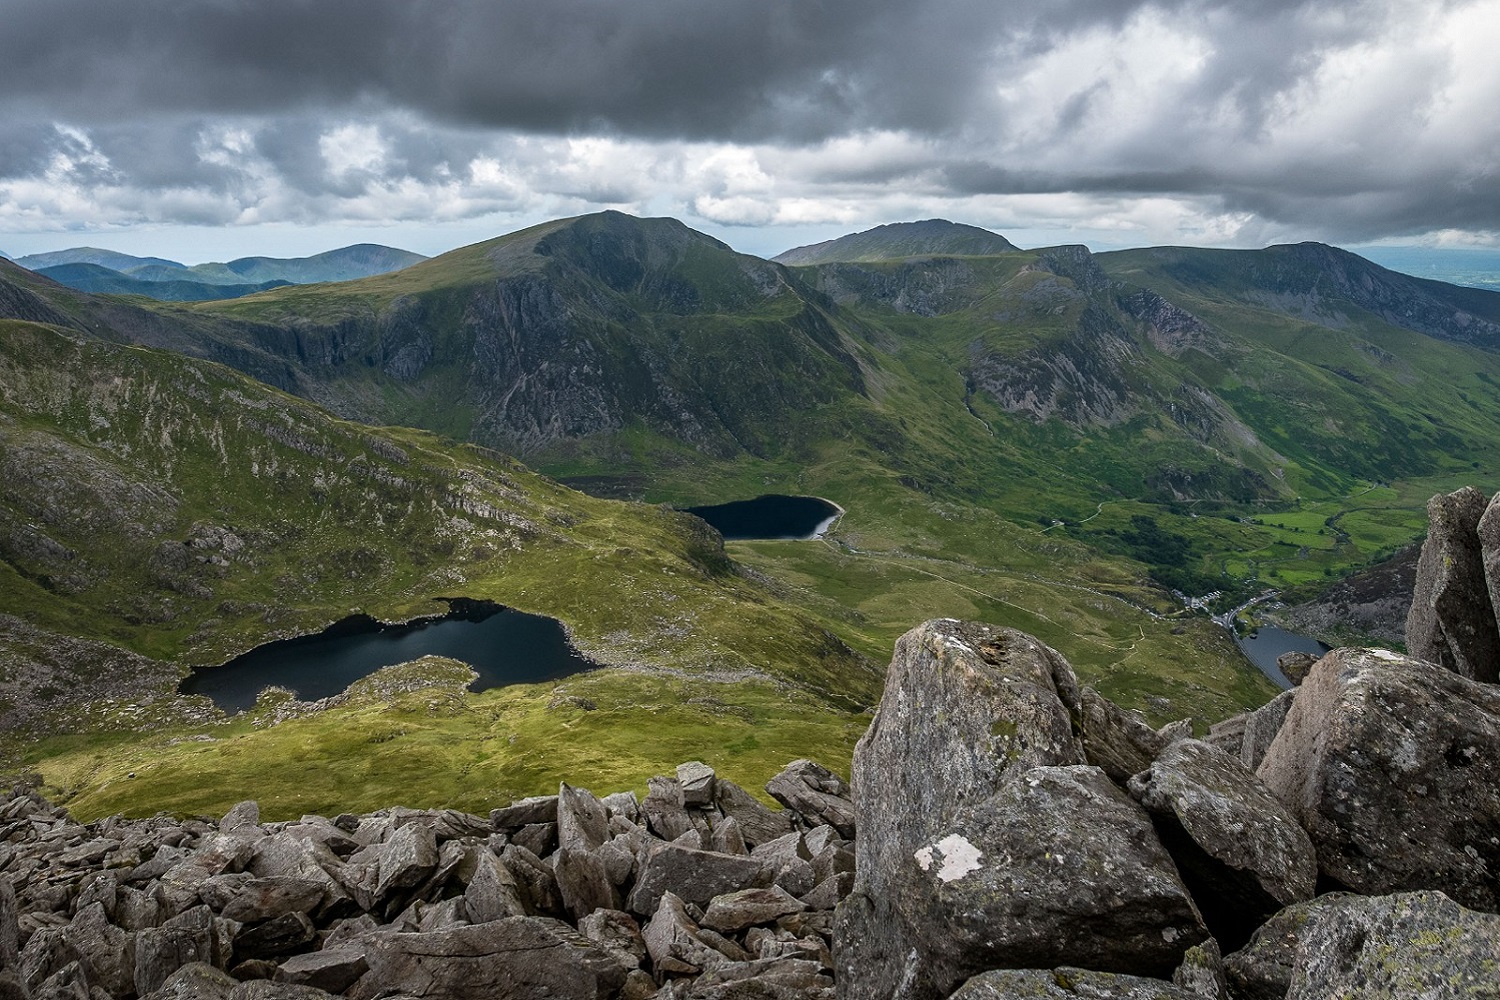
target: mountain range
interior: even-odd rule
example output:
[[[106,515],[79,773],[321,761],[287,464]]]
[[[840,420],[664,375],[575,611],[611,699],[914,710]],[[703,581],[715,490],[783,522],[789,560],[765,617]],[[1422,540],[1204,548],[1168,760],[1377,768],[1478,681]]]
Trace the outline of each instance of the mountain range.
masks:
[[[893,640],[917,619],[950,615],[1024,628],[1062,651],[1106,696],[1162,722],[1188,713],[1211,719],[1266,699],[1270,690],[1216,625],[1185,612],[1168,588],[1236,604],[1266,589],[1308,592],[1421,536],[1427,496],[1494,466],[1500,444],[1500,295],[1401,275],[1316,243],[1246,252],[1168,248],[1097,254],[1072,246],[1019,251],[998,235],[938,221],[888,227],[780,256],[819,262],[791,266],[742,254],[675,221],[605,213],[544,224],[381,275],[335,284],[285,286],[230,301],[181,305],[88,294],[0,263],[0,315],[12,320],[4,377],[8,479],[5,559],[13,657],[47,646],[26,628],[147,658],[154,678],[362,608],[397,618],[427,611],[432,595],[457,592],[559,617],[587,648],[628,669],[572,683],[632,732],[651,725],[640,706],[698,699],[753,708],[763,746],[809,724],[808,705],[822,705],[829,728],[801,750],[836,764],[847,756]],[[847,510],[828,543],[739,542],[723,553],[656,509],[561,491],[503,455],[597,494],[689,506],[775,492],[824,495]],[[541,527],[476,543],[477,521],[439,545],[468,500]],[[195,559],[221,529],[257,543],[222,578]],[[322,735],[393,723],[336,712],[304,724]],[[131,497],[127,511],[166,511],[148,524],[101,510],[109,498]],[[420,530],[392,532],[403,510],[431,511]],[[563,750],[536,785],[579,769]],[[670,726],[644,743],[677,761]],[[51,491],[69,499],[53,523],[43,517]],[[600,715],[581,727],[601,739]]]
[[[157,257],[141,257],[95,248],[77,248],[30,255],[15,262],[67,286],[83,291],[112,294],[137,294],[165,301],[200,301],[235,298],[282,285],[344,281],[396,271],[427,258],[411,252],[372,244],[360,244],[301,258],[244,257],[225,263],[207,263],[190,266]]]

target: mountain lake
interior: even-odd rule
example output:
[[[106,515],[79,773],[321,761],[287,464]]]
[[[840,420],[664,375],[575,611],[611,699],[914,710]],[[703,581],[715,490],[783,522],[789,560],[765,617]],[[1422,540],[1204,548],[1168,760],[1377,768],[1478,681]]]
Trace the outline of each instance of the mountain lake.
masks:
[[[1320,641],[1275,627],[1263,625],[1246,636],[1236,636],[1236,641],[1242,651],[1262,672],[1284,690],[1293,686],[1277,666],[1277,658],[1285,653],[1295,651],[1308,653],[1320,657],[1332,648]]]
[[[181,694],[206,694],[221,710],[231,714],[253,707],[262,689],[275,685],[294,691],[301,701],[317,700],[340,693],[353,682],[380,669],[428,655],[448,657],[468,664],[480,675],[468,688],[476,692],[510,684],[544,682],[598,666],[571,647],[559,621],[483,602],[465,601],[461,609],[444,616],[403,624],[386,624],[361,614],[344,619],[318,634],[264,644],[219,667],[197,669],[179,685]]]
[[[684,508],[684,512],[698,516],[718,530],[725,540],[809,540],[821,537],[844,511],[841,507],[819,497],[778,495],[770,494],[747,500],[734,501],[715,505]]]

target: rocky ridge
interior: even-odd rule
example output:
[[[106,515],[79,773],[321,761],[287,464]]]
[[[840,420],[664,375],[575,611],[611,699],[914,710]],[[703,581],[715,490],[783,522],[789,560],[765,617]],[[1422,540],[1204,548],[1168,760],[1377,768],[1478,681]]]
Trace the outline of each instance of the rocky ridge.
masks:
[[[880,708],[855,754],[851,784],[809,761],[794,761],[766,787],[785,808],[772,810],[698,761],[651,780],[646,798],[571,788],[495,809],[488,819],[459,812],[403,810],[262,824],[252,802],[219,819],[108,819],[84,826],[23,788],[0,802],[0,999],[419,997],[924,1000],[1029,997],[1160,998],[1492,998],[1500,996],[1500,686],[1476,677],[1494,610],[1470,599],[1493,579],[1492,504],[1467,491],[1438,499],[1412,609],[1411,657],[1379,649],[1340,648],[1310,665],[1301,686],[1194,739],[1186,721],[1156,730],[1081,684],[1063,656],[1021,631],[943,618],[922,624],[898,641]]]

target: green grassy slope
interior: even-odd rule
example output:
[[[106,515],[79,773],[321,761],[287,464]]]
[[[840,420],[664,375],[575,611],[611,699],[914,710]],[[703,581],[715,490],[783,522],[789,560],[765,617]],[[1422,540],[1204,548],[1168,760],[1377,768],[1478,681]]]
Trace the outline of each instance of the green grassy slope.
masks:
[[[7,627],[0,630],[0,686],[10,734],[74,731],[127,747],[124,768],[142,752],[139,730],[164,727],[168,742],[205,717],[201,707],[170,696],[189,664],[214,664],[266,639],[314,631],[357,610],[390,621],[446,610],[437,595],[482,598],[562,619],[581,649],[613,667],[571,682],[603,708],[577,722],[580,753],[590,740],[606,746],[618,712],[649,701],[756,706],[779,756],[814,702],[834,740],[807,747],[837,760],[848,755],[843,725],[878,696],[879,670],[824,631],[823,623],[736,571],[702,522],[657,507],[598,500],[560,486],[503,457],[444,442],[426,432],[352,425],[229,370],[159,351],[88,341],[39,325],[0,321],[0,562]],[[234,767],[223,761],[182,778],[200,809],[249,793],[274,757],[278,737]],[[633,730],[634,751],[619,768],[666,768],[678,762],[684,732],[706,732],[705,709],[683,708],[681,728],[668,719]],[[357,712],[339,710],[300,725],[329,733],[363,725]],[[528,780],[545,785],[569,773],[575,756],[562,748]],[[372,776],[372,806],[404,789],[405,772]],[[514,692],[521,715],[544,713],[549,691]],[[163,787],[139,783],[130,809],[155,809]],[[122,687],[97,671],[120,663],[139,674]],[[49,634],[73,644],[65,663],[51,661]],[[786,761],[751,753],[767,776]],[[337,757],[313,756],[298,766],[332,768]],[[27,685],[45,667],[53,683]]]

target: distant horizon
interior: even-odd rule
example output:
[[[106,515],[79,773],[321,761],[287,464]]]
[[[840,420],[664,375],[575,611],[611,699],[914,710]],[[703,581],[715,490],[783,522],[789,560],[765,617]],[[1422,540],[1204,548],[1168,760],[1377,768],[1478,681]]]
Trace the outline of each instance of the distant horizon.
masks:
[[[15,244],[0,243],[0,252],[13,261],[36,255],[88,247],[147,259],[150,256],[191,267],[248,258],[298,259],[364,244],[413,252],[429,258],[488,241],[569,215],[527,222],[474,238],[477,226],[463,226],[463,234],[446,227],[390,226],[376,228],[278,227],[227,227],[193,232],[189,241],[175,244],[184,250],[203,247],[210,235],[233,236],[225,243],[235,248],[235,253],[214,253],[198,249],[202,259],[193,259],[194,254],[173,252],[174,241],[184,239],[182,227],[140,228],[120,232],[90,231],[69,233],[28,234]],[[1391,270],[1488,290],[1500,290],[1500,247],[1486,245],[1425,245],[1420,243],[1328,244],[1360,255]],[[829,226],[803,227],[797,230],[804,236],[798,241],[763,252],[736,243],[735,237],[748,237],[751,233],[739,227],[696,225],[679,218],[683,224],[722,241],[737,251],[768,259],[792,249],[822,243],[888,225],[925,221],[915,218],[895,219],[843,230]],[[971,225],[1004,237],[1025,250],[1080,243],[1096,254],[1161,246],[1200,246],[1209,249],[1254,250],[1298,241],[1276,241],[1259,247],[1216,245],[1206,243],[1097,243],[1071,237],[1035,243],[1016,232],[977,224],[960,218],[944,220],[963,225]],[[1465,254],[1482,263],[1482,270],[1494,273],[1493,279],[1457,281],[1445,276],[1442,265],[1450,266]],[[768,235],[793,235],[761,228],[753,231],[754,239],[742,239],[741,244],[764,244]],[[438,246],[439,232],[462,240],[449,246]],[[277,246],[257,245],[253,242],[257,237]],[[1067,237],[1080,235],[1066,232],[1046,234]],[[402,233],[416,237],[410,241],[400,240]],[[330,246],[326,241],[345,239]]]

